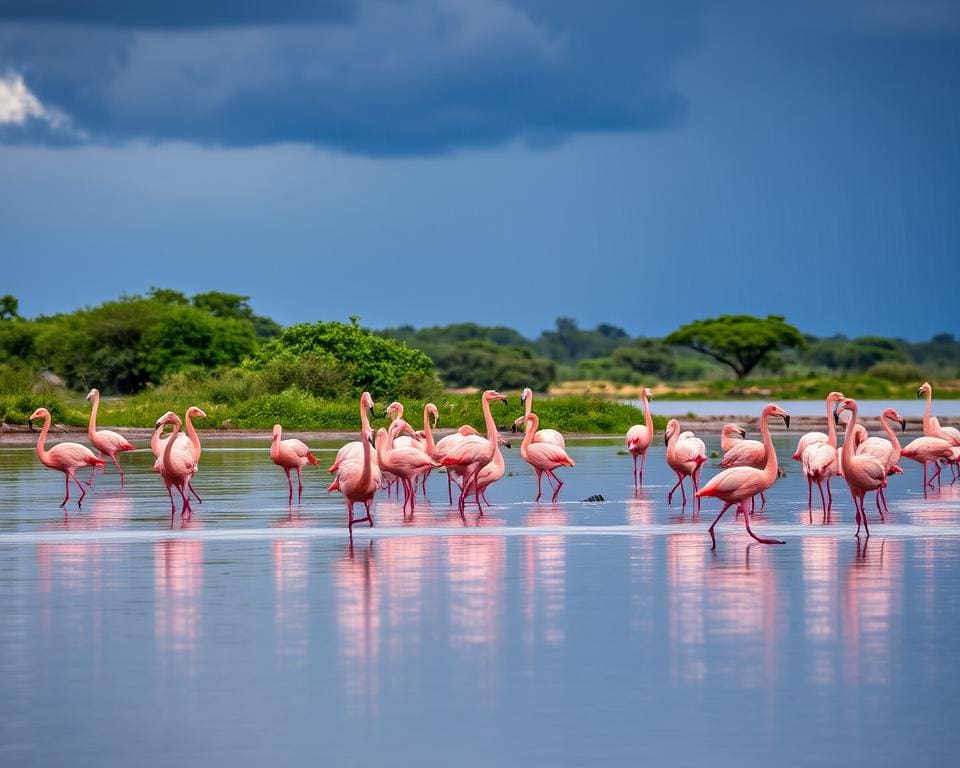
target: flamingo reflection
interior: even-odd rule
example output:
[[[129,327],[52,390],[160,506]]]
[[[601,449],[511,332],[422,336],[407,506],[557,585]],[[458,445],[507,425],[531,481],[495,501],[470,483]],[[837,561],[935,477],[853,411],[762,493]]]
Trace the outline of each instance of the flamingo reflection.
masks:
[[[804,537],[801,542],[804,585],[803,595],[804,607],[804,632],[810,648],[810,667],[808,671],[810,682],[819,685],[829,685],[834,683],[836,675],[836,657],[834,652],[838,622],[838,601],[837,597],[838,569],[837,556],[838,540],[831,537]]]
[[[562,644],[565,638],[564,626],[566,539],[563,535],[544,535],[540,536],[528,536],[523,539],[524,594],[524,614],[526,621],[524,640],[529,646],[535,642],[539,627],[542,639],[548,645]],[[552,504],[538,506],[524,518],[523,525],[528,527],[565,526],[569,517],[561,506]]]
[[[379,691],[379,664],[381,637],[381,604],[382,600],[380,578],[375,565],[374,540],[364,545],[348,544],[344,555],[333,565],[333,580],[337,603],[337,620],[340,637],[339,648],[346,696],[350,705],[357,714],[369,715],[378,713]]]
[[[281,660],[288,660],[295,666],[303,665],[308,647],[307,621],[309,604],[307,591],[309,579],[309,545],[307,541],[296,539],[274,539],[271,548],[273,566],[275,597],[274,603],[275,617],[276,654]]]
[[[858,538],[855,560],[848,566],[843,589],[843,611],[845,670],[848,678],[875,684],[886,684],[890,682],[891,666],[895,650],[892,646],[892,627],[900,624],[904,542],[885,539],[861,542]]]
[[[445,539],[448,563],[447,568],[449,582],[450,644],[457,649],[467,646],[485,646],[492,653],[499,638],[499,624],[503,598],[506,539],[502,536],[470,535],[466,536],[450,536]]]
[[[636,534],[630,537],[630,568],[632,585],[631,594],[632,613],[631,624],[633,630],[641,632],[646,636],[652,636],[654,628],[655,602],[654,578],[659,569],[656,564],[656,556],[654,552],[654,537],[649,534]],[[640,488],[626,503],[627,522],[631,525],[648,525],[655,522],[655,504]]]
[[[169,540],[157,541],[154,545],[155,633],[158,648],[162,651],[195,654],[199,646],[202,609],[203,567],[203,541],[199,539],[178,538]]]
[[[705,554],[700,535],[682,534],[671,534],[666,537],[668,606],[667,613],[671,676],[685,682],[701,682],[706,677],[704,607],[705,585]]]

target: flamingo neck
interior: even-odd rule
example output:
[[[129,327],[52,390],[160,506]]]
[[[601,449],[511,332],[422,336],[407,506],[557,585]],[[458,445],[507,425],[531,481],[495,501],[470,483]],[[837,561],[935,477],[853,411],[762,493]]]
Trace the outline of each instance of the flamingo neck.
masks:
[[[368,433],[370,429],[368,414],[363,398],[361,396],[360,405],[360,415],[362,428],[361,432],[361,436]]]
[[[279,452],[280,445],[282,434],[282,430],[276,430],[273,435],[271,447],[271,454],[275,459]]]
[[[88,427],[88,436],[92,441],[94,439],[96,432],[96,423],[100,398],[99,391],[94,396],[92,403],[92,407]]]
[[[486,436],[491,443],[490,452],[490,459],[492,457],[497,440],[499,436],[496,424],[491,412],[489,402],[486,398],[482,398],[482,409],[487,433]]]
[[[180,425],[177,421],[172,422],[173,429],[169,437],[167,438],[163,454],[164,460],[164,466],[169,467],[169,461],[172,451],[175,442],[180,430]]]
[[[370,441],[366,436],[369,432],[362,432],[361,439],[363,454],[363,467],[360,478],[360,482],[361,486],[365,486],[369,484],[372,476],[372,461]],[[379,446],[378,448],[378,457],[379,455]]]
[[[854,442],[853,434],[857,421],[858,411],[855,405],[849,409],[851,416],[846,425],[844,436],[844,443],[842,447],[842,451],[843,461],[846,462],[854,457],[856,449]]]
[[[828,434],[828,443],[835,448],[837,447],[837,435],[835,422],[831,410],[831,400],[828,398],[826,402],[826,411],[828,427],[827,436]]]
[[[193,453],[195,458],[199,458],[201,451],[201,446],[198,434],[192,422],[192,418],[189,409],[185,415],[186,431],[191,443]]]
[[[766,480],[771,483],[776,479],[778,468],[777,458],[769,428],[768,421],[770,414],[765,411],[762,416],[760,424],[762,440],[764,446],[765,456],[765,460],[763,472]]]
[[[884,430],[895,451],[896,456],[899,458],[901,451],[901,445],[895,432],[888,422],[886,416],[882,415],[881,418],[881,423]]]
[[[926,392],[926,402],[923,420],[923,430],[925,434],[928,434],[931,428],[930,422],[931,418],[932,394],[932,388]]]
[[[533,443],[539,424],[537,414],[532,414],[525,423],[526,429],[523,440],[521,444],[521,454],[525,459],[529,446]]]
[[[49,413],[44,418],[44,423],[39,436],[37,444],[37,453],[42,463],[47,464],[48,462],[48,452],[45,448],[45,440],[51,424],[51,417]]]
[[[427,453],[432,457],[434,457],[436,452],[436,448],[432,433],[432,430],[430,422],[430,413],[425,405],[423,413],[424,415],[424,426],[425,438],[427,446]]]
[[[641,390],[641,400],[645,415],[645,424],[648,431],[648,434],[652,436],[653,432],[653,420],[645,390]]]
[[[151,438],[151,450],[154,456],[159,456],[161,452],[161,444],[162,440],[161,436],[164,428],[162,425],[155,429]]]

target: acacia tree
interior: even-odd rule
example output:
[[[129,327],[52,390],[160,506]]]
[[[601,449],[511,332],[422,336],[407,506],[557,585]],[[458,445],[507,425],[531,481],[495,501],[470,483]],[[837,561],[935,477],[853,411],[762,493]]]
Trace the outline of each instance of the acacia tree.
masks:
[[[684,325],[666,337],[665,343],[680,346],[685,346],[702,353],[733,369],[738,379],[743,379],[760,363],[774,364],[776,360],[776,353],[785,348],[804,348],[805,341],[798,329],[786,322],[783,316],[769,315],[765,319],[747,315],[723,315],[719,317],[700,320]]]

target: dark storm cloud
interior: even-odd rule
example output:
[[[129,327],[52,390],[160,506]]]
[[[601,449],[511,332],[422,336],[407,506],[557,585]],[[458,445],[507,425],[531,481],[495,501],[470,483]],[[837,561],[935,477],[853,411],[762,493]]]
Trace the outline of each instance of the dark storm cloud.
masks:
[[[82,18],[85,24],[39,23],[40,16],[26,16],[27,3],[0,2],[8,20],[19,7],[21,22],[0,24],[0,74],[15,71],[44,106],[66,117],[75,137],[104,142],[180,140],[211,145],[255,145],[300,141],[370,155],[435,154],[466,146],[487,146],[518,138],[532,144],[553,144],[577,133],[652,130],[672,125],[684,115],[684,101],[670,86],[671,69],[697,37],[697,14],[693,5],[618,1],[590,3],[537,0],[360,0],[352,8],[343,3],[325,4],[328,15],[307,20],[337,23],[279,24],[275,22],[305,19],[307,3],[285,3],[255,19],[254,3],[214,4],[191,18],[187,3],[164,6],[164,14],[130,10],[98,26],[106,11]],[[0,140],[48,142],[52,131],[35,119],[0,133]],[[81,14],[66,3],[46,3],[50,19],[78,21]]]
[[[347,19],[352,15],[356,0],[255,0],[166,0],[162,2],[145,2],[134,0],[0,0],[0,21],[35,22],[56,22],[117,27],[169,29],[217,26],[334,21]]]

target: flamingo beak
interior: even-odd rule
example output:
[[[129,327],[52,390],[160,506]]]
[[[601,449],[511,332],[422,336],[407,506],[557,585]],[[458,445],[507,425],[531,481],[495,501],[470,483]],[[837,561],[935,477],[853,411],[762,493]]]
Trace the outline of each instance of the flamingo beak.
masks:
[[[842,404],[837,404],[839,405],[835,406],[833,416],[835,425],[840,425],[840,421],[839,414],[842,409]]]
[[[790,420],[791,418],[789,414],[784,414],[783,417],[785,424],[786,428],[789,429],[790,427]]]
[[[741,437],[742,438],[746,438],[746,431],[743,429],[741,428],[738,430]]]
[[[922,397],[922,388],[918,388],[917,392],[916,393],[916,397],[918,398]]]
[[[900,422],[901,426],[901,431],[905,433],[906,424],[906,420],[901,418]]]

